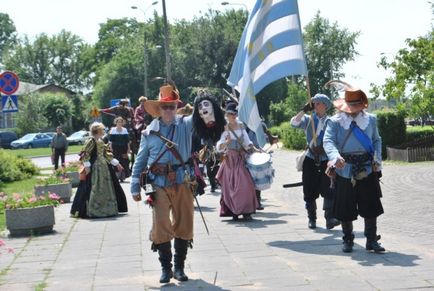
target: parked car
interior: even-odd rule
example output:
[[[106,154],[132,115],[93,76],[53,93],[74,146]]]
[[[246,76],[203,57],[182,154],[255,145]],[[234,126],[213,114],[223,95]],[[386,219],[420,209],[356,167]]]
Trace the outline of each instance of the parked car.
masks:
[[[80,130],[82,131],[79,131],[75,132],[68,137],[67,138],[68,141],[70,145],[77,144],[81,145],[85,143],[85,142],[89,137],[90,136],[88,131]]]
[[[8,131],[2,131],[4,132],[0,132],[0,148],[11,148],[10,144],[11,144],[12,141],[17,140],[17,136],[16,133]]]
[[[44,133],[30,133],[25,135],[19,139],[14,141],[10,144],[12,149],[25,148],[48,147],[49,147],[53,138]]]
[[[57,132],[45,132],[43,133],[51,137],[52,139],[56,133]]]

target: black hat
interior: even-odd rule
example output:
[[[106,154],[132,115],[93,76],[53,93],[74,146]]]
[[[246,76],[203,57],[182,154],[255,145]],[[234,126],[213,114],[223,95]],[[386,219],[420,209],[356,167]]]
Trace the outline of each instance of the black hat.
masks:
[[[230,102],[226,104],[225,111],[226,113],[237,114],[238,114],[237,106],[238,104],[234,102]]]

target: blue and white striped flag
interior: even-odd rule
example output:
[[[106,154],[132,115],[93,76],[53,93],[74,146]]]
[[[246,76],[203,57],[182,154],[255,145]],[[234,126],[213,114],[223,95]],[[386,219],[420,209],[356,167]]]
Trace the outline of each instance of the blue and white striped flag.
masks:
[[[258,0],[249,17],[241,39],[227,84],[240,92],[239,105],[239,118],[252,130],[256,133],[258,142],[262,147],[265,143],[265,138],[257,105],[255,95],[261,91],[264,87],[272,82],[289,75],[307,75],[307,68],[305,58],[297,0]]]

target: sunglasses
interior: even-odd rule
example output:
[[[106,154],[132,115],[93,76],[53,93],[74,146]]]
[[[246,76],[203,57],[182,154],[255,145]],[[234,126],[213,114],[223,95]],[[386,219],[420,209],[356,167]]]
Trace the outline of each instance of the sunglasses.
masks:
[[[163,110],[175,110],[177,106],[175,105],[162,105],[159,107]]]

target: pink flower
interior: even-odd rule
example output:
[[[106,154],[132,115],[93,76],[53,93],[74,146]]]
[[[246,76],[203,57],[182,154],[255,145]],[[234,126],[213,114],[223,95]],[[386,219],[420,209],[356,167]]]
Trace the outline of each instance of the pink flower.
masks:
[[[28,199],[28,202],[33,203],[37,201],[38,200],[36,196],[34,195]]]
[[[0,240],[0,247],[5,246],[5,242],[2,240]]]
[[[50,199],[59,200],[60,198],[60,196],[55,193],[49,193],[49,197]]]
[[[13,248],[7,247],[8,254],[9,253],[15,253],[15,250]]]
[[[13,196],[14,200],[20,200],[22,196],[21,194],[17,193],[13,193]]]

